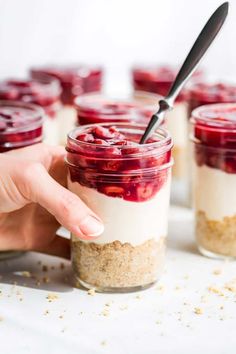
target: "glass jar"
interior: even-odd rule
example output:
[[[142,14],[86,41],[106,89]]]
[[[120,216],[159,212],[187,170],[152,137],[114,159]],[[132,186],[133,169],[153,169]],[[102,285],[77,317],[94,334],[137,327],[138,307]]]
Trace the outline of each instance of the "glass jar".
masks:
[[[60,91],[61,93],[60,85],[58,81],[54,79],[53,80],[49,77],[45,76],[38,81],[32,80],[17,80],[19,79],[11,80],[7,80],[0,83],[0,99],[4,100],[13,101],[21,101],[27,103],[32,103],[41,106],[44,110],[45,114],[44,125],[44,141],[48,144],[55,145],[59,143],[58,130],[58,123],[57,114],[60,108]]]
[[[31,104],[18,101],[0,101],[0,152],[5,152],[13,149],[25,147],[31,145],[42,142],[43,136],[43,126],[44,112],[42,108],[38,106]]]
[[[168,132],[160,128],[145,145],[137,144],[145,130],[144,125],[126,123],[87,125],[79,127],[69,133],[67,145],[67,163],[69,168],[68,183],[68,188],[77,195],[103,220],[105,227],[103,234],[97,238],[89,241],[81,240],[72,234],[72,263],[76,281],[88,288],[94,288],[98,291],[119,292],[133,291],[148,287],[157,281],[162,273],[165,257],[165,241],[167,234],[167,224],[170,188],[170,175],[172,163],[171,154],[172,140]]]
[[[61,99],[63,106],[59,113],[60,137],[59,139],[61,144],[66,145],[66,140],[67,134],[70,130],[74,128],[76,124],[76,111],[74,107],[74,99],[84,93],[94,92],[98,92],[101,90],[103,74],[103,71],[101,67],[91,67],[84,65],[79,66],[51,66],[31,69],[31,76],[36,79],[40,78],[46,74],[50,76],[59,80],[62,88]]]
[[[231,84],[227,83],[217,82],[200,82],[191,86],[189,90],[189,109],[191,114],[192,110],[200,106],[208,104],[221,103],[232,103],[236,102],[236,85]]]
[[[38,106],[21,102],[15,101],[0,101],[0,153],[6,152],[15,149],[24,147],[41,142],[43,137],[43,124],[44,112],[42,108]],[[22,252],[10,251],[0,252],[0,260],[11,258],[22,254]]]
[[[193,143],[193,188],[195,219],[195,232],[198,245],[200,252],[205,255],[210,257],[225,258],[236,258],[236,104],[213,104],[199,107],[193,111],[190,121],[192,130],[191,139]]]
[[[101,94],[91,94],[83,95],[75,99],[75,106],[77,110],[77,121],[78,125],[98,123],[121,122],[135,122],[148,124],[151,117],[158,109],[158,103],[161,98],[159,95],[149,93],[136,91],[131,96],[118,97],[114,98],[114,97],[105,96]]]

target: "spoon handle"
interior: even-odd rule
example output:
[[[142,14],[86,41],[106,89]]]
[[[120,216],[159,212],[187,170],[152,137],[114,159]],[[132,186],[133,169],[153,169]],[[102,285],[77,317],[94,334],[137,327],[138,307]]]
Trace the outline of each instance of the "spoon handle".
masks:
[[[228,13],[228,2],[225,2],[217,8],[205,25],[197,38],[185,60],[174,82],[171,87],[169,92],[166,98],[170,102],[175,100],[183,86],[196,68],[200,61],[215,38],[222,26],[225,20]]]
[[[196,68],[202,58],[213,41],[220,30],[227,16],[228,12],[229,3],[225,2],[217,8],[203,28],[192,47],[184,62],[177,75],[175,80],[172,85],[167,96],[159,102],[160,106],[159,111],[153,115],[144,134],[140,140],[140,144],[145,143],[151,134],[163,121],[165,112],[173,108],[173,104],[176,98],[184,85]]]

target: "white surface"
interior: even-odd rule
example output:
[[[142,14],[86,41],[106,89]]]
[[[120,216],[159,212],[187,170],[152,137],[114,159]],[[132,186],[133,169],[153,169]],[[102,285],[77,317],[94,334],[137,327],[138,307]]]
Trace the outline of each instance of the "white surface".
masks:
[[[236,178],[235,174],[227,173],[219,169],[209,167],[205,165],[200,167],[193,163],[194,167],[194,171],[193,175],[194,181],[194,203],[197,211],[205,212],[207,217],[211,220],[221,220],[225,217],[233,217],[236,213]]]
[[[122,243],[126,243],[127,242],[135,246],[141,244],[150,239],[156,238],[158,240],[162,237],[166,237],[167,233],[167,222],[170,193],[170,175],[169,178],[165,184],[157,194],[152,199],[145,202],[141,202],[137,203],[119,198],[109,197],[104,194],[98,192],[94,189],[85,187],[76,182],[72,182],[68,178],[68,189],[78,195],[103,221],[105,226],[104,231],[100,237],[92,241],[100,244],[109,243],[118,240]]]
[[[166,272],[158,285],[148,290],[138,293],[114,295],[108,294],[97,294],[90,296],[84,291],[72,288],[70,284],[70,267],[68,261],[64,270],[59,269],[60,259],[32,253],[11,261],[0,263],[0,269],[3,276],[1,280],[0,313],[1,318],[0,329],[1,352],[5,354],[23,354],[27,353],[42,354],[47,353],[54,354],[95,354],[103,353],[114,354],[197,354],[201,353],[228,354],[235,354],[236,340],[235,331],[236,325],[235,294],[223,288],[224,284],[234,278],[236,273],[236,263],[227,263],[202,257],[197,253],[192,234],[192,216],[190,211],[176,207],[171,209],[169,247],[167,259]],[[35,286],[35,280],[18,275],[19,271],[28,271],[41,277],[46,275],[50,277],[51,283]],[[207,289],[211,284],[223,289],[224,297],[211,293]],[[46,273],[41,271],[42,266],[37,264],[38,259],[49,266],[54,265],[55,269]],[[50,303],[46,299],[47,293],[56,293],[59,298]],[[101,315],[106,303],[111,303],[108,317]],[[200,316],[194,313],[195,306],[204,310]],[[212,274],[215,269],[222,269],[222,273],[218,275]],[[18,285],[13,286],[12,281],[17,281]],[[47,309],[49,314],[44,314]]]

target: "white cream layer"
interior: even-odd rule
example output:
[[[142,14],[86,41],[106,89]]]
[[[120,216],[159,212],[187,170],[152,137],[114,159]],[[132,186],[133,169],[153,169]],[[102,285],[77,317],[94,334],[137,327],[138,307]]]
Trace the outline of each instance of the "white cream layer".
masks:
[[[46,144],[53,145],[58,145],[59,143],[59,126],[58,122],[57,117],[54,118],[46,117],[44,121],[43,132],[43,136],[44,136],[43,140]]]
[[[64,105],[60,110],[57,115],[57,117],[59,124],[59,143],[63,145],[66,145],[67,139],[67,135],[74,127],[75,129],[77,118],[76,109],[72,106],[68,105]]]
[[[222,220],[225,216],[231,217],[236,215],[236,174],[230,174],[223,171],[219,169],[209,167],[205,165],[200,167],[194,162],[193,189],[194,199],[194,203],[196,211],[201,211],[205,212],[207,218],[211,220]]]
[[[148,201],[144,202],[133,202],[124,200],[121,198],[110,197],[98,192],[94,189],[82,186],[77,182],[72,182],[69,177],[68,182],[68,188],[82,199],[103,221],[105,228],[103,234],[92,241],[99,244],[103,244],[112,242],[118,240],[122,243],[129,243],[135,246],[144,243],[145,241],[153,238],[158,240],[159,238],[167,235],[167,224],[170,188],[170,178],[165,184],[155,197]]]
[[[186,147],[187,145],[188,133],[188,108],[186,103],[182,102],[177,102],[174,106],[173,110],[167,113],[166,117],[167,121],[167,128],[170,132],[174,142],[174,145],[178,147]]]

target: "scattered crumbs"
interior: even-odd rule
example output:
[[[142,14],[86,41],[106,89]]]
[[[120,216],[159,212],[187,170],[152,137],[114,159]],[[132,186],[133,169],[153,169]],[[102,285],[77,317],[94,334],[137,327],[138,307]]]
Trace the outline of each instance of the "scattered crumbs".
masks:
[[[21,297],[20,296],[19,301],[23,301],[23,298]]]
[[[60,268],[62,271],[65,267],[65,265],[62,261],[60,264]]]
[[[42,278],[43,283],[47,283],[45,284],[50,283],[50,278],[45,276],[45,277]]]
[[[213,269],[213,274],[216,275],[220,275],[222,272],[222,270],[220,269],[215,269],[214,271]]]
[[[110,304],[112,303],[109,302],[105,303],[106,308],[107,307],[110,307],[112,305]]]
[[[218,288],[214,286],[210,286],[209,288],[208,286],[208,291],[212,293],[214,293],[220,296],[224,296],[224,293]]]
[[[42,267],[42,271],[45,272],[49,271],[48,270],[48,266],[47,265],[43,265]]]
[[[107,343],[104,339],[101,343],[102,346],[106,346]]]
[[[136,295],[135,299],[136,298],[137,299],[141,299],[141,295],[140,294]]]
[[[225,284],[224,287],[225,289],[231,292],[236,293],[236,278],[231,281]]]
[[[83,311],[79,312],[79,315],[82,315],[83,313]]]
[[[120,310],[124,311],[122,310],[127,310],[128,308],[128,306],[126,305],[122,305],[118,308],[120,308]]]
[[[64,317],[64,315],[60,315],[59,318],[59,319],[63,319]]]
[[[58,295],[51,293],[49,293],[46,298],[48,301],[49,302],[51,302],[59,298]]]
[[[194,313],[198,315],[199,315],[203,314],[203,310],[200,308],[196,307],[194,310]]]
[[[30,278],[31,277],[31,273],[28,271],[22,271],[21,274],[24,278],[25,277]]]
[[[44,315],[48,315],[49,314],[49,310],[45,310]]]
[[[93,296],[95,295],[95,290],[93,287],[91,290],[90,288],[87,292],[88,295]]]
[[[109,309],[105,308],[101,313],[101,315],[106,317],[110,315]]]
[[[224,308],[224,306],[222,305],[218,308],[221,310],[225,309]]]

